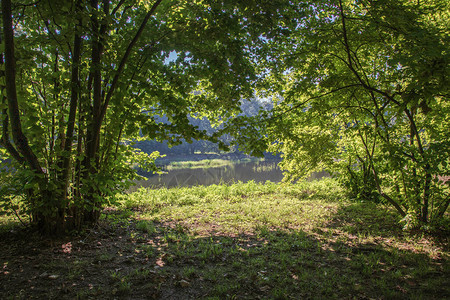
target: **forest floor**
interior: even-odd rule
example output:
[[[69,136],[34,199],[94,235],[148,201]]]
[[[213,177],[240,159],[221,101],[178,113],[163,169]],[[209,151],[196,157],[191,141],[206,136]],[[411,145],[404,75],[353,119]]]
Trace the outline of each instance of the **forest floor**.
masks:
[[[349,201],[330,178],[321,181],[291,185],[254,183],[173,189],[140,190],[132,194],[119,196],[117,204],[104,210],[100,221],[94,228],[59,239],[44,238],[29,230],[14,226],[5,219],[0,219],[0,299],[444,299],[450,295],[449,232],[436,230],[433,234],[403,231],[398,218],[390,209],[380,204]]]

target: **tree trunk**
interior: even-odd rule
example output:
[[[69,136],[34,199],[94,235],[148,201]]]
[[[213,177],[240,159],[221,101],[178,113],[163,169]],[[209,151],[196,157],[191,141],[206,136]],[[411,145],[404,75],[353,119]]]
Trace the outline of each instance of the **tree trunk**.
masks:
[[[59,208],[65,216],[65,210],[68,203],[67,199],[68,195],[69,179],[71,171],[72,144],[73,144],[75,122],[79,96],[80,92],[79,67],[81,55],[82,38],[79,31],[82,25],[81,17],[73,30],[75,30],[74,43],[72,57],[71,92],[71,96],[69,110],[69,117],[65,137],[66,135],[66,142],[65,142],[61,160],[62,160],[62,173],[59,181],[62,186],[63,193],[61,201],[62,206]],[[76,13],[79,13],[81,9],[81,1],[79,0],[76,4]]]
[[[12,132],[12,136],[19,153],[21,154],[28,165],[37,175],[45,175],[36,156],[30,147],[27,138],[22,131],[19,107],[17,99],[17,94],[15,73],[14,36],[12,22],[11,0],[2,0],[1,3],[2,9],[4,42],[5,48],[5,85],[8,108],[8,114]]]

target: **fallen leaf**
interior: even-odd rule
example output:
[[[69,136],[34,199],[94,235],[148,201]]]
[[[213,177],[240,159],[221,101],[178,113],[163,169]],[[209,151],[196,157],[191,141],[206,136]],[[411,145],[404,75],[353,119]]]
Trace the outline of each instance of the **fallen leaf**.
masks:
[[[160,267],[163,267],[165,264],[163,260],[161,259],[163,258],[158,258],[156,262],[156,265]]]
[[[270,286],[266,285],[264,287],[263,285],[260,289],[260,291],[265,292],[269,291],[270,290]]]
[[[182,287],[186,287],[190,286],[190,283],[188,281],[184,280],[180,280],[179,283]]]

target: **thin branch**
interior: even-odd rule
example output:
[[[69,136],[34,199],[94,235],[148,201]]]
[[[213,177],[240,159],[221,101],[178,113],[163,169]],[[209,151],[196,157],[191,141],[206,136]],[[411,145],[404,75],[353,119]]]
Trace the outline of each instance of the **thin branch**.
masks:
[[[19,215],[15,208],[13,206],[11,198],[10,201],[10,208],[14,213],[16,217],[24,227],[28,227],[27,226]]]
[[[447,197],[447,199],[443,201],[446,203],[443,204],[438,212],[437,218],[439,218],[443,217],[448,208],[450,204],[450,197]]]
[[[355,76],[364,88],[368,89],[367,90],[375,92],[385,97],[385,98],[399,106],[401,106],[401,103],[396,100],[390,95],[388,93],[371,86],[370,85],[369,83],[364,81],[358,73],[354,67],[352,62],[353,60],[351,54],[350,46],[349,44],[345,20],[346,16],[345,17],[342,4],[342,0],[339,0],[340,12],[342,21],[343,33],[344,43],[345,45],[348,58],[348,61],[344,61],[344,62]]]
[[[115,14],[123,4],[124,4],[125,0],[121,0],[113,10],[112,9],[111,16],[114,16]]]
[[[47,30],[47,31],[53,39],[54,40],[57,42],[62,52],[63,50],[64,52],[64,48],[65,48],[58,39],[52,31],[49,26],[49,22],[43,16],[39,8],[36,5],[36,9]],[[66,56],[68,56],[68,53],[65,53]]]
[[[107,108],[114,92],[118,84],[121,75],[127,61],[135,44],[136,44],[145,28],[147,24],[149,19],[154,13],[162,1],[163,0],[156,0],[152,7],[146,15],[144,19],[137,32],[132,40],[129,44],[119,64],[118,68],[111,84],[111,86],[106,96],[105,101],[102,107],[99,120],[98,120],[100,127],[106,112]]]
[[[320,95],[315,96],[311,97],[300,103],[295,105],[288,109],[278,114],[271,117],[270,120],[273,120],[279,118],[288,113],[301,107],[305,104],[312,100],[321,98],[328,95],[332,94],[339,91],[353,87],[360,86],[360,84],[352,84],[343,87],[337,88],[333,90]]]
[[[368,146],[364,140],[364,139],[359,130],[358,129],[358,133],[364,146],[364,148],[369,159],[369,163],[373,173],[376,187],[380,195],[384,198],[395,207],[402,217],[406,216],[405,212],[397,202],[388,195],[384,193],[380,185],[379,181],[378,174],[373,163],[373,155],[372,157],[369,151]]]
[[[40,3],[40,0],[38,1],[27,4],[17,3],[14,5],[14,10],[17,7],[25,7],[34,6]]]

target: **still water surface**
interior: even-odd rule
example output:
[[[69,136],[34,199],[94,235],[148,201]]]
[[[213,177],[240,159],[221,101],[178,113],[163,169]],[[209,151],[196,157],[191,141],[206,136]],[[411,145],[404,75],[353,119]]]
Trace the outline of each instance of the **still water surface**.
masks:
[[[267,161],[239,163],[231,165],[199,169],[184,169],[172,170],[165,174],[149,176],[148,180],[138,181],[136,185],[130,188],[130,193],[141,187],[177,187],[184,186],[207,185],[226,183],[231,183],[239,181],[243,182],[247,182],[252,180],[256,182],[264,182],[268,181],[275,182],[280,182],[284,176],[278,166],[279,161],[273,160]],[[325,171],[311,175],[311,179],[318,179],[326,175]]]

